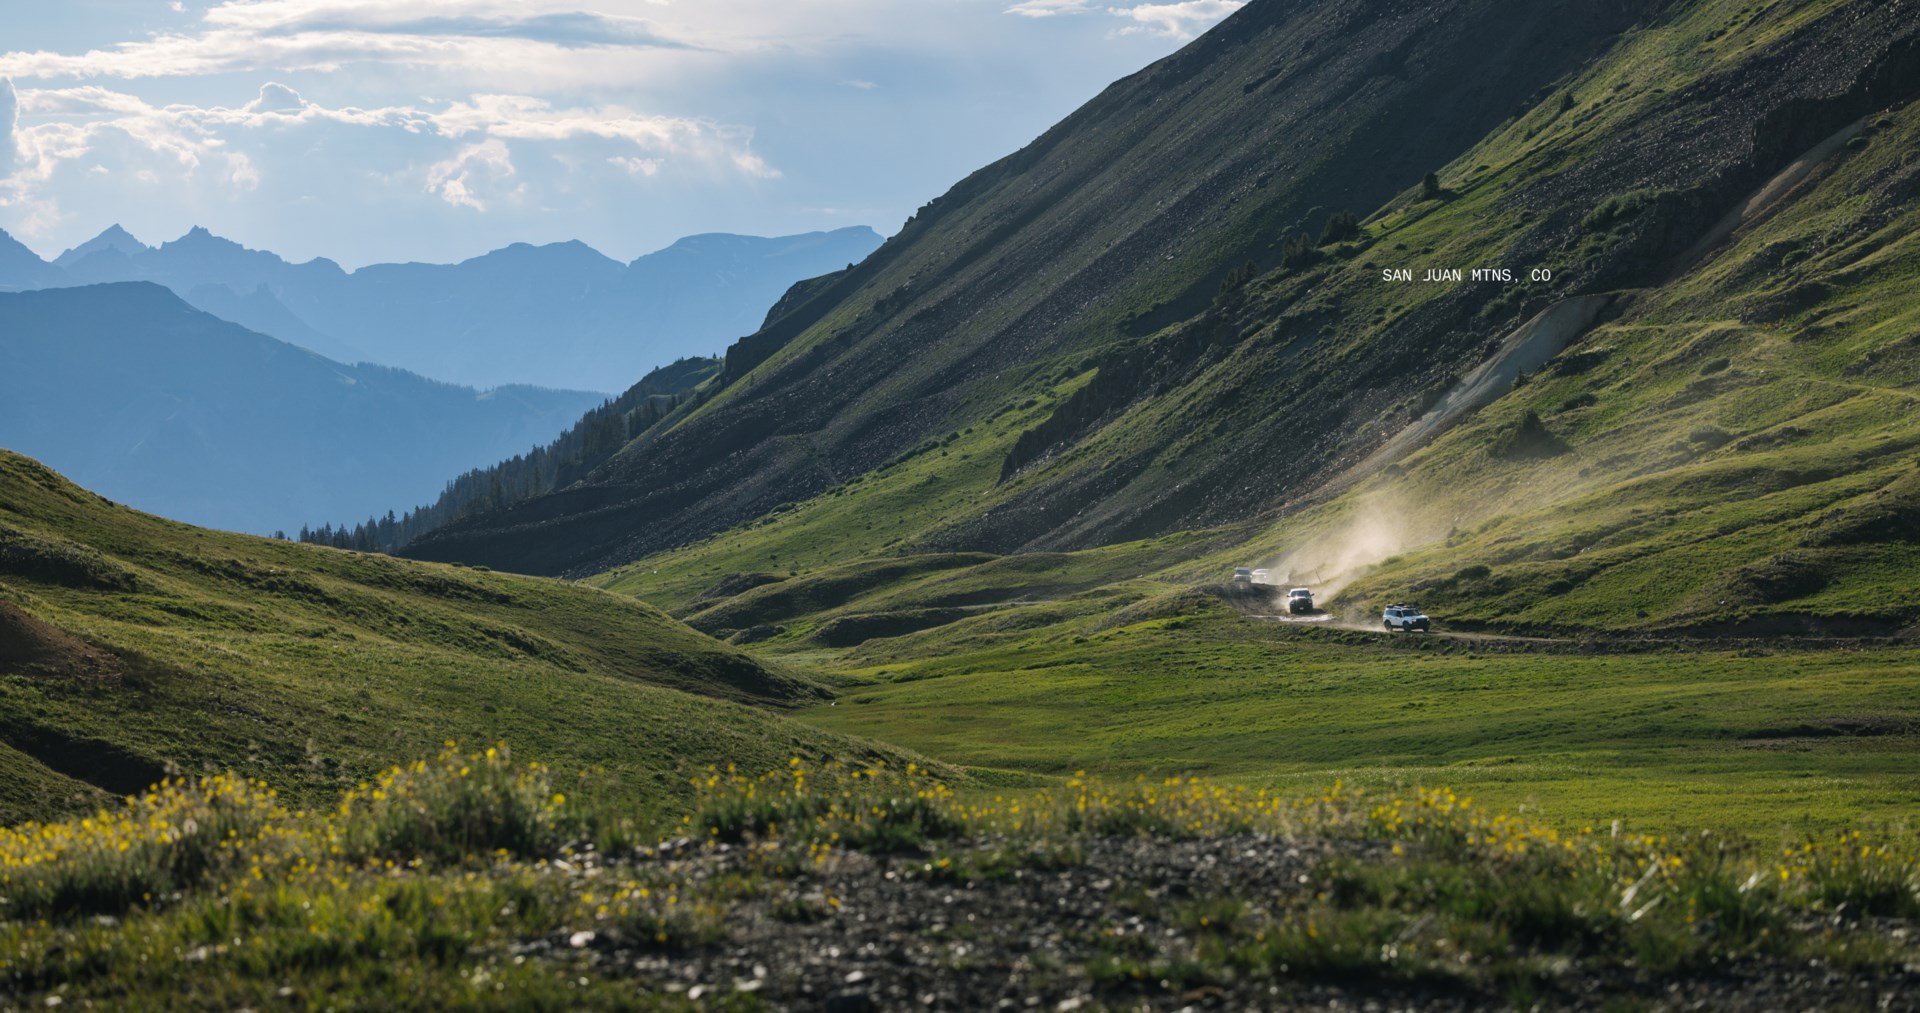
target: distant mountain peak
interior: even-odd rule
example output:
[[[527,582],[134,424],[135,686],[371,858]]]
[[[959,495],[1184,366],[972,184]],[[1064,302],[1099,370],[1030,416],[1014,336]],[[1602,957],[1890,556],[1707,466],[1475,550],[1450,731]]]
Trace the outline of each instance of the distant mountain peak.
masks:
[[[467,265],[478,264],[505,264],[522,265],[545,264],[564,264],[573,269],[585,267],[617,271],[623,265],[581,240],[568,241],[540,244],[517,242],[463,262]]]
[[[65,268],[86,257],[97,253],[114,252],[131,256],[151,249],[118,224],[113,224],[93,238],[62,253],[53,263]]]
[[[163,256],[183,257],[203,265],[223,265],[224,269],[243,271],[274,270],[288,263],[272,251],[255,250],[235,241],[216,234],[202,226],[195,226],[179,238],[161,245],[156,252]],[[245,284],[250,280],[238,276],[226,279],[229,284]]]
[[[204,226],[195,226],[179,238],[163,245],[160,249],[203,251],[240,252],[252,253],[265,251],[254,251],[240,243],[213,233]],[[278,259],[277,255],[265,253]]]
[[[130,234],[122,225],[115,223],[104,230],[95,237],[95,241],[119,244],[123,243],[144,246],[138,239]]]

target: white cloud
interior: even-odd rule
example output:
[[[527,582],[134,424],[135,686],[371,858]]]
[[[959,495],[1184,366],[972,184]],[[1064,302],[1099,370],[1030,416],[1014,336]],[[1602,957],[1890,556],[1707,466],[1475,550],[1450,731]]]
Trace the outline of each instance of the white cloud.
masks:
[[[672,166],[706,178],[774,179],[782,174],[752,150],[750,129],[703,119],[645,114],[622,106],[562,107],[525,95],[478,95],[434,109],[415,106],[331,107],[310,100],[285,85],[268,81],[254,99],[240,106],[152,105],[137,96],[94,85],[52,89],[0,90],[0,114],[11,102],[34,113],[35,125],[7,134],[17,140],[19,169],[0,192],[0,204],[14,204],[50,182],[63,164],[83,161],[138,170],[136,178],[157,181],[164,174],[188,180],[204,170],[229,190],[256,190],[264,174],[250,149],[263,143],[253,132],[321,126],[389,130],[398,135],[457,142],[458,148],[432,162],[425,173],[426,189],[453,206],[482,210],[501,195],[499,183],[516,178],[512,146],[530,145],[557,148],[556,159],[575,169],[587,163],[566,156],[565,146],[576,143],[603,145],[599,162],[637,176],[655,176]],[[417,170],[390,178],[422,179]],[[525,193],[526,183],[516,182],[511,192]]]
[[[656,175],[664,163],[663,159],[616,156],[608,159],[609,163],[620,167],[632,175],[648,177]]]
[[[188,217],[303,253],[370,259],[453,254],[527,230],[578,233],[604,242],[663,245],[686,231],[812,228],[820,214],[802,203],[893,221],[962,174],[1026,140],[1098,85],[1170,50],[1159,30],[1198,23],[1129,14],[1137,6],[1179,7],[1170,0],[190,0],[146,0],[140,25],[21,8],[19,24],[65,24],[65,31],[0,32],[0,73],[18,87],[14,170],[0,169],[0,220],[13,232],[24,220],[54,221],[53,201],[72,205],[47,242],[69,244],[111,218],[168,228]],[[514,173],[466,151],[495,140]],[[325,215],[297,211],[301,194],[330,207]],[[775,186],[782,169],[802,178]],[[821,104],[823,86],[842,96]]]
[[[256,99],[242,108],[248,113],[270,112],[279,113],[296,113],[304,109],[308,104],[294,89],[275,82],[268,82],[263,84]]]
[[[642,114],[617,105],[589,108],[557,108],[541,98],[512,95],[477,95],[464,102],[456,102],[442,112],[422,115],[441,135],[457,138],[479,133],[495,138],[525,141],[561,141],[583,138],[628,142],[653,156],[680,156],[714,167],[730,165],[746,175],[758,178],[777,178],[782,174],[751,151],[751,130],[702,119]]]
[[[427,172],[428,191],[437,194],[449,204],[482,212],[486,211],[487,203],[474,190],[474,176],[476,172],[491,181],[509,179],[516,174],[507,145],[498,139],[490,139],[464,147],[450,159],[432,165]]]
[[[61,165],[109,149],[124,149],[157,157],[157,161],[189,176],[220,146],[216,139],[170,112],[156,108],[135,97],[92,86],[61,90],[27,89],[18,92],[18,107],[34,119],[33,124],[15,129],[14,136],[18,149],[17,170],[10,181],[17,197],[50,180]]]
[[[1005,9],[1005,13],[1032,18],[1048,17],[1066,14],[1081,14],[1093,12],[1101,8],[1087,0],[1022,0]]]
[[[1128,20],[1130,24],[1117,30],[1119,35],[1146,34],[1181,40],[1191,39],[1245,5],[1245,0],[1186,0],[1170,3],[1142,3],[1130,5],[1113,5],[1092,0],[1020,0],[1003,11],[1007,14],[1031,18],[1041,18],[1065,15],[1103,14]]]
[[[1184,0],[1184,2],[1157,4],[1142,4],[1127,8],[1111,8],[1109,13],[1131,20],[1134,24],[1120,30],[1123,34],[1144,33],[1178,39],[1191,39],[1244,6],[1246,0]]]
[[[224,180],[230,188],[245,191],[256,190],[261,181],[261,176],[248,155],[236,152],[224,155],[227,168]]]
[[[196,30],[171,31],[78,53],[19,51],[0,53],[0,75],[41,79],[109,77],[138,78],[257,72],[336,71],[356,63],[455,69],[496,74],[534,68],[563,72],[586,50],[630,61],[635,50],[693,50],[696,44],[673,36],[648,19],[627,14],[582,11],[570,0],[417,0],[403,4],[382,0],[233,0],[214,6],[203,15]]]

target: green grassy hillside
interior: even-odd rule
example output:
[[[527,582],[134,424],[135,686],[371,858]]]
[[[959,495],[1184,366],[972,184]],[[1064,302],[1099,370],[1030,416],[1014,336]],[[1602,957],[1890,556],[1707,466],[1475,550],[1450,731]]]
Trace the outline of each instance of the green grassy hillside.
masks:
[[[230,769],[271,779],[294,800],[323,799],[399,758],[431,752],[444,740],[513,742],[526,758],[608,770],[612,791],[643,808],[684,793],[683,772],[720,757],[774,763],[796,752],[866,754],[870,747],[796,724],[781,712],[821,696],[810,682],[726,647],[627,597],[567,584],[205,531],[111,505],[26,458],[0,452],[0,774],[0,821],[58,812],[145,787],[168,773]]]
[[[1920,279],[1920,178],[1909,158],[1920,132],[1920,109],[1910,106],[1874,115],[1785,200],[1692,270],[1654,287],[1620,291],[1613,315],[1490,406],[1422,451],[1334,499],[1291,512],[1259,537],[1185,571],[1198,577],[1236,558],[1270,561],[1281,571],[1350,586],[1342,600],[1358,611],[1417,593],[1438,616],[1478,624],[1548,627],[1894,631],[1920,620],[1913,576],[1920,546],[1913,478],[1920,440],[1914,408],[1920,393],[1920,362],[1912,354],[1920,307],[1913,294]],[[1528,425],[1546,441],[1529,450],[1515,440]]]
[[[936,435],[894,461],[735,527],[616,569],[598,582],[675,608],[735,571],[807,575],[871,558],[923,552],[1105,543],[1099,551],[1036,556],[1116,580],[1152,576],[1179,584],[1216,580],[1234,565],[1266,565],[1356,617],[1411,596],[1448,622],[1528,628],[1893,632],[1920,619],[1912,582],[1918,526],[1909,475],[1920,445],[1912,411],[1920,365],[1914,354],[1920,181],[1909,159],[1919,127],[1920,51],[1883,9],[1836,3],[1761,6],[1706,2],[1675,6],[1440,168],[1436,194],[1410,188],[1298,264],[1255,274],[1196,316],[1097,356],[1063,355],[1034,371],[982,421]],[[1372,460],[1491,355],[1506,332],[1565,297],[1596,293],[1607,301],[1600,319],[1483,406],[1403,444],[1409,455]],[[1381,269],[1486,265],[1516,271],[1515,283],[1384,283]],[[943,605],[904,586],[868,595],[864,611]],[[998,581],[969,605],[1019,597],[1021,581]],[[1808,170],[1777,189],[1768,182],[1810,151]],[[1847,48],[1876,25],[1892,34],[1858,53]],[[1033,589],[1067,589],[1075,580],[1037,577]],[[1726,235],[1725,217],[1744,207],[1748,220]]]

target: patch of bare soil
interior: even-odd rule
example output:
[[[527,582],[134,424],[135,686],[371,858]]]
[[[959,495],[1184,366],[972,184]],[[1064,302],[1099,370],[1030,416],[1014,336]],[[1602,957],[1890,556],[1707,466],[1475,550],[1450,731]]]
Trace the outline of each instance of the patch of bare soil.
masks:
[[[0,674],[17,674],[97,679],[117,678],[122,672],[119,660],[110,653],[87,643],[53,625],[32,616],[10,603],[0,601]]]

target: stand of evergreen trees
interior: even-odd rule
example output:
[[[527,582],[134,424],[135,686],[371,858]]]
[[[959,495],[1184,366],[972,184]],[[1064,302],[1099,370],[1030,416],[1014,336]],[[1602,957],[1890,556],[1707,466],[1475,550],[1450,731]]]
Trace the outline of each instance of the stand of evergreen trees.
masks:
[[[694,388],[717,373],[722,362],[716,358],[687,358],[653,371],[620,396],[601,404],[550,444],[490,467],[472,470],[452,480],[434,503],[397,515],[393,512],[358,523],[302,528],[297,538],[301,542],[367,552],[394,552],[435,529],[475,514],[501,509],[573,484],[690,400]]]

